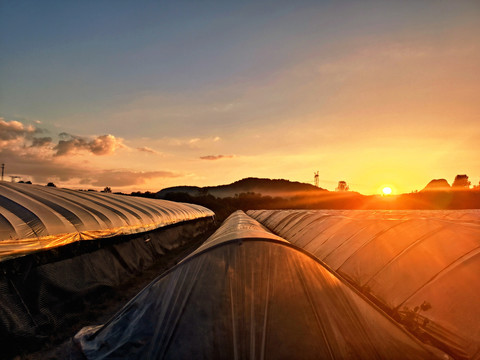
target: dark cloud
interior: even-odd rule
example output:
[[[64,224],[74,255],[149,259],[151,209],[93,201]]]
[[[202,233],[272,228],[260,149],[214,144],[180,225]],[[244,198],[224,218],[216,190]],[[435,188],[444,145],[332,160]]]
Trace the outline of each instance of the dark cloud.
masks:
[[[52,138],[50,137],[43,137],[39,138],[32,138],[32,142],[30,146],[31,147],[42,147],[47,146],[52,144]]]
[[[45,183],[58,180],[63,181],[68,181],[86,176],[89,172],[82,167],[72,164],[56,162],[51,156],[51,151],[41,147],[27,148],[0,149],[0,157],[6,165],[6,175],[20,175],[25,180],[31,180],[36,183]]]
[[[77,153],[81,151],[88,151],[96,155],[108,155],[114,153],[116,149],[124,146],[122,143],[123,140],[112,135],[105,135],[99,136],[91,140],[65,133],[58,134],[61,139],[53,149],[57,152],[53,155],[58,156],[62,156]]]
[[[219,160],[225,158],[233,158],[233,155],[206,155],[208,156],[204,156],[200,157],[200,159],[205,160]]]
[[[143,184],[148,180],[156,178],[172,178],[182,176],[179,174],[167,171],[157,171],[139,172],[124,170],[112,170],[110,171],[106,171],[99,174],[95,174],[93,177],[95,180],[90,183],[94,186],[114,186],[118,187],[134,185],[139,185]]]

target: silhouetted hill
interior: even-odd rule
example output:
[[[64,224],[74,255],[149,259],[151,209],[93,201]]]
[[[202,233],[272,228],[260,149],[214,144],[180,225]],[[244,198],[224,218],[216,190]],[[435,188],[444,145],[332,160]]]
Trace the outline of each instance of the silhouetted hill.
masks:
[[[211,195],[218,198],[234,197],[243,193],[253,193],[267,196],[288,198],[310,194],[315,194],[327,192],[327,190],[309,184],[280,179],[245,178],[231,184],[209,187],[181,186],[166,188],[157,193],[157,198],[166,198],[167,194],[178,193],[183,193],[194,197],[201,196]]]
[[[433,191],[446,190],[450,190],[451,188],[449,184],[446,179],[432,179],[422,191]]]
[[[187,194],[194,197],[199,196],[206,195],[207,191],[200,187],[194,186],[174,186],[176,187],[171,187],[163,189],[157,193],[156,197],[162,199],[164,199],[166,194],[177,193],[182,193]]]
[[[367,210],[380,209],[391,210],[476,209],[480,209],[480,186],[473,189],[458,189],[449,187],[445,179],[437,179],[430,182],[427,186],[425,191],[390,196],[370,195],[364,195],[349,191],[339,191],[331,192],[308,184],[283,180],[278,180],[251,178],[246,178],[228,185],[209,187],[182,186],[167,188],[156,193],[156,197],[168,200],[198,204],[207,207],[215,212],[218,220],[222,221],[235,210],[272,209],[360,209]]]

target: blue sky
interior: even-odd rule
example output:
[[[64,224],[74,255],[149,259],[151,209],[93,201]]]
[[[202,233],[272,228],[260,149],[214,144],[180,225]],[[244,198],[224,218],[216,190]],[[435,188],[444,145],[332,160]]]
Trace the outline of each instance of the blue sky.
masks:
[[[466,173],[478,184],[478,154],[480,140],[478,95],[480,66],[480,4],[476,1],[264,1],[227,2],[223,1],[3,1],[0,6],[0,116],[4,121],[0,156],[11,172],[39,182],[50,180],[71,187],[118,186],[118,190],[133,189],[155,190],[176,184],[209,185],[227,183],[250,175],[312,182],[314,170],[323,174],[321,186],[333,189],[338,180],[347,180],[355,190],[370,194],[387,182],[402,192],[422,188],[430,179],[442,177],[451,182],[457,173]],[[34,138],[43,138],[42,146],[32,146]],[[59,141],[67,151],[59,153]],[[38,163],[44,163],[44,170],[38,171]]]

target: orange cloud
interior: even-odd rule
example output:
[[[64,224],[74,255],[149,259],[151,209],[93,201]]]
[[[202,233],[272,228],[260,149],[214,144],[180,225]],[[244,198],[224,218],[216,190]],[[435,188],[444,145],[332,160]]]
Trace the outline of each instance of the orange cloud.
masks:
[[[200,159],[205,160],[219,160],[225,158],[232,158],[235,156],[231,155],[208,155],[206,156],[201,156]]]
[[[14,141],[21,140],[32,137],[36,133],[42,132],[42,130],[38,129],[31,125],[24,125],[23,123],[16,121],[6,121],[2,118],[0,118],[0,142],[4,143],[5,142],[9,142]]]
[[[60,140],[57,145],[53,149],[56,151],[55,156],[61,156],[71,154],[75,154],[82,151],[87,151],[97,155],[109,155],[114,153],[116,149],[124,147],[123,140],[112,135],[105,135],[99,136],[91,140],[65,133],[61,133],[59,137],[66,138],[66,140]]]
[[[6,121],[0,117],[0,157],[6,165],[6,176],[11,174],[21,176],[23,180],[29,180],[39,183],[45,183],[50,181],[88,184],[97,183],[104,181],[117,186],[142,183],[147,179],[158,177],[172,177],[177,175],[169,172],[155,172],[139,173],[113,170],[107,171],[99,170],[87,165],[84,161],[80,166],[76,159],[69,155],[76,155],[80,153],[89,153],[100,156],[113,154],[119,148],[124,148],[123,139],[110,135],[103,135],[90,138],[81,137],[61,132],[58,143],[54,142],[51,137],[36,137],[35,134],[44,132],[33,125],[26,125],[17,121]]]

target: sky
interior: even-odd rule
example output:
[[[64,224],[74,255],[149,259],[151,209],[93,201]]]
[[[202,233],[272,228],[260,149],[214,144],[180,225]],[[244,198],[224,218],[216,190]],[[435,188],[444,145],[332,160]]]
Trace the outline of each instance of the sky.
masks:
[[[388,185],[398,194],[423,189],[430,180],[444,178],[451,184],[456,174],[467,174],[474,185],[480,182],[480,2],[431,0],[379,1],[207,1],[7,0],[0,1],[0,162],[5,164],[5,180],[16,174],[24,181],[80,189],[111,187],[113,191],[157,191],[166,187],[180,185],[210,186],[229,183],[251,176],[313,183],[315,171],[319,171],[320,186],[333,191],[341,179],[348,183],[351,190],[373,195]]]

